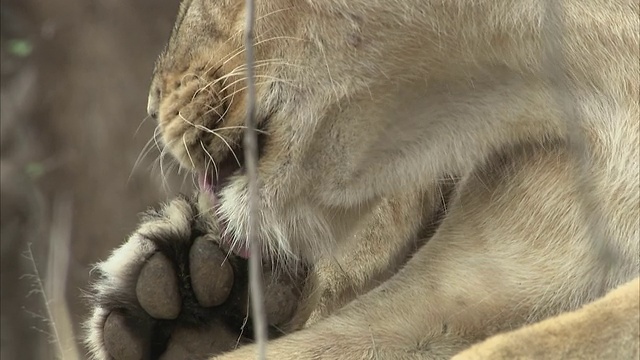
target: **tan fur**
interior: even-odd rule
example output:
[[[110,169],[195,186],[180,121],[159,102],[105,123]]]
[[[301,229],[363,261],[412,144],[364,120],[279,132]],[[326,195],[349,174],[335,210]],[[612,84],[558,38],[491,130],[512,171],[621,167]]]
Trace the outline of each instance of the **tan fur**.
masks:
[[[561,315],[521,329],[491,338],[454,357],[453,360],[492,359],[524,359],[528,358],[543,359],[637,359],[640,355],[638,340],[640,336],[640,305],[638,301],[639,280],[635,279],[613,291],[603,298],[574,312]]]
[[[282,257],[296,257],[315,264],[342,256],[341,269],[319,266],[319,290],[310,291],[307,305],[296,320],[301,323],[311,318],[307,327],[268,344],[270,359],[444,359],[485,338],[576,309],[639,275],[639,192],[639,6],[635,0],[564,0],[564,64],[554,64],[567,79],[549,78],[543,1],[309,0],[257,1],[256,42],[258,115],[268,142],[259,162],[262,202],[262,238],[265,249]],[[241,1],[185,1],[167,49],[158,62],[149,102],[150,113],[157,113],[163,141],[184,167],[200,172],[230,156],[230,145],[240,142],[245,118],[243,33],[244,11]],[[607,358],[628,358],[637,352],[638,336],[616,336],[618,326],[628,326],[638,300],[637,282],[581,310],[490,340],[461,358],[515,351],[524,358],[537,356],[538,346],[519,345],[525,333],[530,344],[544,344],[553,354],[599,348]],[[433,200],[446,176],[459,179],[442,221],[433,237],[391,278],[379,274],[395,272],[402,262],[393,253],[415,240],[426,214],[434,212],[438,202]],[[245,242],[247,179],[238,175],[222,190],[219,214],[237,244]],[[567,95],[586,135],[588,162],[581,169],[567,141],[567,115],[556,97],[559,92]],[[256,351],[250,345],[220,357],[224,359],[246,359]],[[604,236],[593,239],[592,209],[603,218]],[[587,173],[588,204],[581,182]],[[613,330],[592,338],[588,332]],[[354,254],[364,255],[357,261],[347,261]]]

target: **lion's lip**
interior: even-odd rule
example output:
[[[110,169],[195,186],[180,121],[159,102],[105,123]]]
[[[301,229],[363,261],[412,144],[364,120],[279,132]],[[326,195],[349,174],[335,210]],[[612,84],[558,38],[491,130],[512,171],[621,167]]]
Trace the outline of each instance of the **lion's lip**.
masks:
[[[245,156],[244,149],[240,146],[232,145],[228,147],[230,151],[222,161],[210,162],[200,175],[201,179],[201,185],[209,191],[218,192],[227,185],[231,177],[244,171]],[[261,133],[258,137],[258,158],[260,158],[265,146],[265,136]]]
[[[244,155],[242,149],[238,151],[235,150],[222,161],[216,164],[212,162],[206,167],[204,171],[199,174],[199,181],[201,189],[215,195],[221,191],[228,184],[230,177],[242,171],[244,163]]]

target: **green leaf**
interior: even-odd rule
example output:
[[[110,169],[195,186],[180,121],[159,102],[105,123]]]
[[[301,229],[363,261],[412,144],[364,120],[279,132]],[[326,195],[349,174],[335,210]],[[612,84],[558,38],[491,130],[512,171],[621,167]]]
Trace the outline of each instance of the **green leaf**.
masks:
[[[42,164],[38,163],[30,163],[26,166],[25,170],[28,176],[32,178],[32,179],[36,179],[40,177],[44,174],[45,170],[44,166]]]
[[[19,57],[26,57],[30,55],[33,51],[33,47],[31,43],[27,40],[18,39],[14,39],[9,41],[9,51],[13,54]]]

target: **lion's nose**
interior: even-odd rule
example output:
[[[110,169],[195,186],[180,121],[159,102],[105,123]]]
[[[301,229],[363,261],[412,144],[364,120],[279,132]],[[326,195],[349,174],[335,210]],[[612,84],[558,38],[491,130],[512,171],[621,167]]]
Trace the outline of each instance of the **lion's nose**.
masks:
[[[156,86],[152,86],[152,87],[149,94],[147,106],[147,112],[149,116],[155,120],[159,119],[158,118],[158,114],[160,98],[160,91]]]
[[[147,110],[148,114],[153,120],[157,120],[158,116],[158,114],[157,110],[148,108]]]

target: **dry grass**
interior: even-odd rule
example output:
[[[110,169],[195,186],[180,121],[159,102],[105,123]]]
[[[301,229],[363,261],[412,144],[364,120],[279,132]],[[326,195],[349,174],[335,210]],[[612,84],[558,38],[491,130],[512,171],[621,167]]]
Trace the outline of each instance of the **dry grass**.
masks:
[[[46,342],[51,345],[53,352],[45,351],[51,358],[69,360],[82,360],[77,344],[69,305],[65,299],[67,283],[67,273],[69,269],[69,262],[72,221],[72,202],[70,196],[60,196],[55,202],[49,234],[49,250],[47,258],[47,270],[45,274],[41,272],[34,256],[31,243],[28,244],[25,256],[32,266],[33,273],[22,276],[31,280],[32,284],[32,289],[28,295],[36,295],[40,297],[45,313],[43,315],[27,310],[44,325],[45,329],[33,328],[46,338]]]

